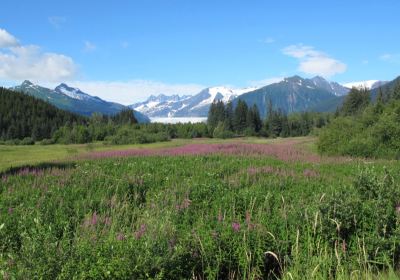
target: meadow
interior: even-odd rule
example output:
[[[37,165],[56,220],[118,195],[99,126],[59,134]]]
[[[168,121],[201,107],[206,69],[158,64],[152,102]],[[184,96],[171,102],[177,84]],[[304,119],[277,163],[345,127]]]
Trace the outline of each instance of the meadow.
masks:
[[[399,187],[400,167],[397,161],[378,160],[344,157],[321,157],[315,153],[315,139],[310,137],[272,140],[254,138],[223,140],[177,140],[157,144],[121,146],[88,145],[12,146],[0,146],[2,173],[0,183],[0,274],[5,279],[398,279],[400,255],[400,191]]]

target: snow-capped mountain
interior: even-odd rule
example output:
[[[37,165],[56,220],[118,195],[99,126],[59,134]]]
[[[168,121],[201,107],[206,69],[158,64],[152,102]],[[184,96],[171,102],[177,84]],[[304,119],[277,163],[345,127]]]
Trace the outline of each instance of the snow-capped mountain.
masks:
[[[299,76],[292,76],[294,77],[285,78],[283,81],[263,87],[251,92],[246,93],[240,96],[233,101],[234,105],[238,102],[238,98],[246,102],[248,106],[258,105],[257,106],[260,112],[261,116],[265,117],[267,114],[267,110],[269,102],[272,102],[273,106],[282,110],[288,113],[308,111],[312,110],[317,111],[320,105],[333,102],[340,98],[349,92],[349,89],[344,87],[339,84],[334,82],[330,82],[319,76],[309,79],[305,79]]]
[[[373,80],[368,80],[364,81],[352,82],[343,84],[343,86],[347,87],[348,88],[354,88],[352,87],[359,88],[365,88],[371,90],[382,86],[387,83],[387,81]]]
[[[348,88],[345,87],[336,82],[330,82],[323,78],[324,77],[317,76],[311,79],[311,80],[315,86],[315,87],[319,88],[324,89],[331,92],[335,95],[337,96],[341,96],[345,95],[349,92]]]
[[[158,96],[150,96],[146,101],[133,104],[129,107],[144,114],[150,117],[206,117],[210,106],[215,101],[221,100],[225,103],[231,101],[242,94],[258,89],[256,88],[232,89],[221,86],[219,87],[214,87],[206,88],[196,95],[190,96],[191,95],[180,96],[176,95],[168,96],[162,94]]]
[[[65,95],[70,97],[74,99],[83,100],[91,100],[96,98],[81,91],[80,89],[71,87],[63,83],[62,83],[54,89],[54,91]]]
[[[107,115],[112,115],[117,113],[126,108],[125,106],[120,104],[103,100],[98,97],[87,94],[76,88],[72,88],[65,84],[61,84],[54,89],[50,89],[42,86],[36,85],[29,81],[24,81],[21,85],[10,88],[11,90],[23,92],[27,94],[46,101],[61,109],[73,112],[82,115],[89,116],[96,112],[98,112]],[[149,122],[150,120],[146,116],[139,112],[135,111],[134,113],[139,122]]]

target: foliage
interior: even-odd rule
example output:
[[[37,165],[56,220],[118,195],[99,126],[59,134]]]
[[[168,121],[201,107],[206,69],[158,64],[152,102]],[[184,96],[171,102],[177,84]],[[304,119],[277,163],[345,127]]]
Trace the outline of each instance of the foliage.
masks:
[[[356,88],[352,88],[346,97],[339,111],[339,114],[344,116],[355,115],[360,112],[367,107],[370,102],[370,91],[365,88],[358,89]]]
[[[225,122],[220,121],[217,126],[214,130],[213,133],[213,137],[216,138],[223,138],[221,139],[232,138],[233,136],[233,132],[226,128],[226,126]]]
[[[339,109],[337,118],[321,131],[318,143],[318,148],[321,153],[329,154],[346,155],[366,157],[400,158],[400,101],[395,98],[396,86],[391,93],[385,94],[380,89],[376,102],[366,106],[367,102],[365,97],[366,91],[361,90],[357,93],[360,98],[348,97],[343,105],[343,107]],[[353,93],[358,92],[354,88]]]
[[[323,163],[316,165],[283,162],[269,157],[228,155],[212,155],[155,156],[81,161],[70,167],[50,167],[46,169],[23,169],[14,175],[4,175],[0,180],[0,272],[3,278],[54,279],[273,279],[371,279],[386,278],[384,272],[394,270],[399,263],[400,250],[399,205],[399,165],[391,164],[385,167],[377,162],[374,168],[360,167],[358,163]]]
[[[115,134],[105,138],[106,142],[113,144],[139,144],[159,142],[166,141],[170,140],[169,136],[164,132],[151,133],[147,133],[144,131],[139,129],[135,129],[127,125],[119,128]]]
[[[287,115],[280,109],[276,110],[272,109],[272,104],[270,104],[269,114],[267,118],[264,123],[263,134],[272,137],[290,137],[305,136],[311,134],[315,129],[319,129],[323,127],[330,122],[331,116],[330,114],[326,113],[308,112],[294,113]]]
[[[46,102],[25,94],[13,91],[0,87],[0,139],[2,140],[23,139],[29,137],[35,141],[44,139],[45,138],[51,138],[53,133],[60,127],[68,123],[85,123],[86,118],[74,114],[66,111],[61,110]]]
[[[101,121],[92,117],[87,125],[79,125],[75,124],[62,127],[54,134],[53,138],[55,142],[64,144],[81,143],[87,143],[106,140],[107,143],[121,144],[150,143],[160,141],[167,141],[170,139],[177,138],[188,139],[202,137],[209,137],[207,125],[203,123],[167,124],[156,123],[142,124],[131,124],[124,121],[121,123],[116,123],[115,120],[107,118]]]

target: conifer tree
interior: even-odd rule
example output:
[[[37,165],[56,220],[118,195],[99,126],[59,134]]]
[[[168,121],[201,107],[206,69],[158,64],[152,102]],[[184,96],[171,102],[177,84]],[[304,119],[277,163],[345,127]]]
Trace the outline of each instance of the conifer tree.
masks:
[[[247,116],[248,108],[247,103],[242,100],[241,101],[239,98],[238,103],[234,111],[234,122],[233,120],[234,125],[234,129],[238,134],[242,134],[245,131],[247,123]]]
[[[233,131],[233,120],[234,116],[233,105],[231,101],[229,101],[226,106],[225,109],[225,114],[224,127],[228,130]]]

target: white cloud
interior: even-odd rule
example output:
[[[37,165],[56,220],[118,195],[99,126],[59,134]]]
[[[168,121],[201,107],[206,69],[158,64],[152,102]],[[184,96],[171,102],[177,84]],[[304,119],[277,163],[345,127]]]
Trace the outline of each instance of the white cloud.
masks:
[[[70,82],[71,86],[80,88],[81,90],[90,94],[95,95],[105,100],[109,100],[123,104],[128,105],[147,99],[151,95],[157,95],[161,93],[168,95],[177,94],[181,95],[186,94],[195,94],[207,87],[199,84],[168,84],[166,83],[148,80],[133,80],[129,81],[80,81]]]
[[[384,61],[387,62],[396,62],[394,63],[400,62],[400,54],[397,53],[397,54],[386,53],[386,54],[381,55],[379,58]]]
[[[87,52],[91,52],[95,50],[96,50],[97,46],[91,42],[89,41],[85,41],[84,44],[84,51]]]
[[[62,24],[66,22],[66,18],[64,17],[56,16],[52,16],[48,18],[49,23],[55,28],[58,29],[62,26]]]
[[[0,45],[0,78],[7,80],[18,81],[28,79],[37,82],[56,82],[70,80],[76,75],[77,67],[74,62],[70,57],[60,54],[43,52],[39,46],[31,45],[18,45],[18,40],[4,30],[8,34],[15,40],[8,40],[9,43]]]
[[[250,86],[255,87],[261,87],[276,83],[283,81],[284,77],[269,77],[271,78],[267,78],[260,80],[254,81],[250,81],[249,84]]]
[[[299,60],[299,65],[298,70],[302,72],[307,74],[318,75],[329,77],[345,72],[347,69],[347,65],[340,61],[335,59],[324,53],[315,49],[314,47],[301,44],[296,45],[292,45],[285,48],[282,51],[284,54],[295,58]]]
[[[14,47],[19,45],[18,40],[12,35],[5,30],[0,28],[0,48]]]

